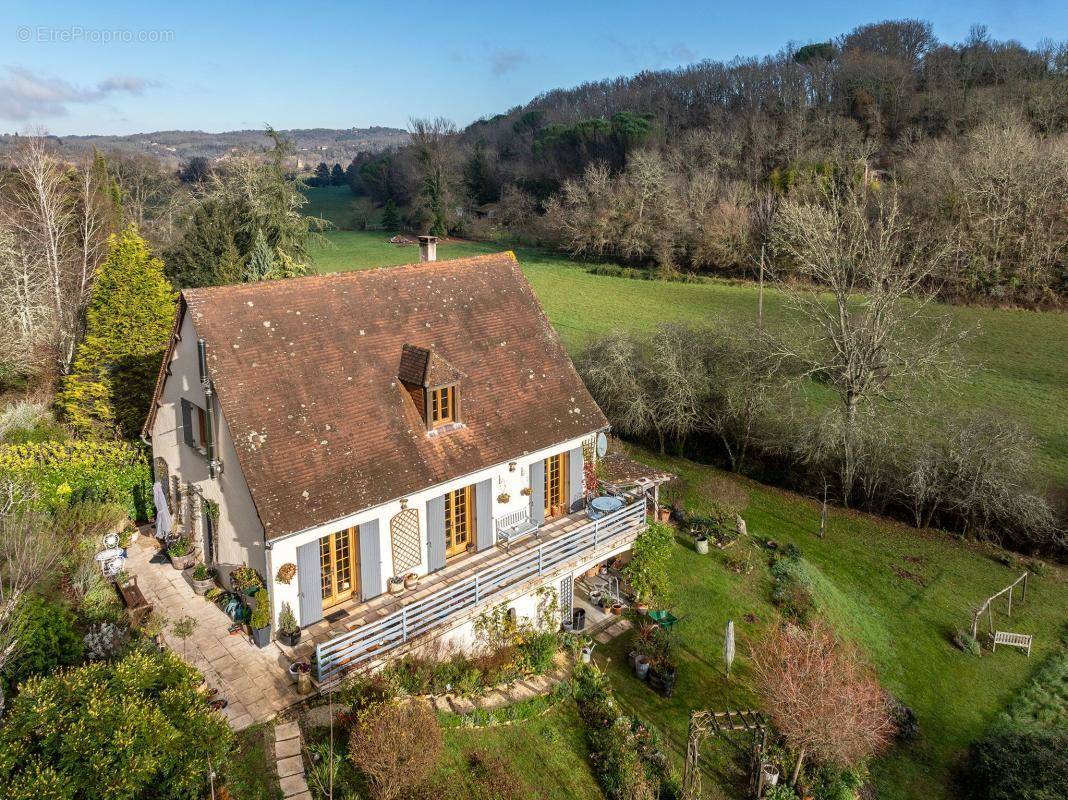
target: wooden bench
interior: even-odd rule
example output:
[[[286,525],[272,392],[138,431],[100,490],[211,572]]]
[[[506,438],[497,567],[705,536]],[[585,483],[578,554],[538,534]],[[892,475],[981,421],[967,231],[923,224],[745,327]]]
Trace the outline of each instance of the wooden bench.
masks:
[[[511,543],[529,534],[539,535],[539,524],[533,521],[529,509],[519,510],[495,519],[494,523],[496,531],[497,543],[505,545],[506,551],[510,551]]]
[[[145,598],[137,583],[137,576],[131,576],[126,584],[122,586],[116,584],[117,589],[134,625],[140,625],[153,610],[152,606]]]
[[[995,631],[992,650],[996,652],[996,648],[998,644],[1013,646],[1026,650],[1029,658],[1031,650],[1033,635],[1022,634],[1009,632]]]

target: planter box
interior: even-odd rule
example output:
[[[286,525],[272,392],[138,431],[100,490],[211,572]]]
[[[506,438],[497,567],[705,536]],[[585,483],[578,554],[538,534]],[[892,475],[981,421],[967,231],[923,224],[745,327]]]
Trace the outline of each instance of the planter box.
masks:
[[[269,645],[271,638],[271,629],[269,626],[264,628],[252,628],[252,637],[258,648],[263,648]]]
[[[172,566],[177,570],[181,571],[192,567],[196,562],[197,558],[197,554],[192,550],[184,556],[172,556],[168,554],[168,557]]]
[[[301,632],[299,629],[296,633],[291,635],[280,632],[277,637],[278,641],[282,644],[289,647],[294,647],[300,640],[301,636]]]
[[[215,577],[209,577],[202,580],[198,580],[190,577],[191,584],[195,593],[201,596],[205,595],[207,591],[215,586]]]

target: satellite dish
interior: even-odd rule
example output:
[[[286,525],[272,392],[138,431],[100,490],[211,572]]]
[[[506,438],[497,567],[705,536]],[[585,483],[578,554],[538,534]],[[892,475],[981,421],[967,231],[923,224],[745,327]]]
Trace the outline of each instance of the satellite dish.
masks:
[[[597,434],[596,447],[596,453],[599,458],[604,457],[607,451],[608,441],[606,435],[602,432]]]

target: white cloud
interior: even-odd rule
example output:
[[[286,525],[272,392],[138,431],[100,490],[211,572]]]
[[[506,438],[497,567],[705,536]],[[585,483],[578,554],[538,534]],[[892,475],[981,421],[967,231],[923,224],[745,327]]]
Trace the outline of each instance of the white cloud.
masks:
[[[115,76],[99,82],[95,87],[78,86],[56,76],[39,73],[18,66],[6,66],[6,75],[0,78],[0,118],[18,121],[67,116],[70,105],[95,103],[117,94],[139,95],[148,87],[156,84],[139,78],[127,76]]]

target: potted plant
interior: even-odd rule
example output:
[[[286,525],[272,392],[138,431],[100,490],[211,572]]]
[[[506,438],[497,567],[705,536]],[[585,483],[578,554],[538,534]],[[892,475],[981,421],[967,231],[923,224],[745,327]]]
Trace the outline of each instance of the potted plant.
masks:
[[[243,565],[238,567],[231,572],[231,580],[235,591],[248,596],[253,596],[264,586],[263,582],[258,572],[254,568]]]
[[[608,595],[602,595],[600,601],[600,606],[602,610],[607,611],[611,608],[614,602],[612,598]]]
[[[286,646],[293,647],[299,642],[301,635],[301,630],[289,603],[283,602],[280,610],[278,622],[278,638],[279,642]]]
[[[409,572],[404,577],[403,582],[405,590],[412,590],[417,587],[419,580],[419,576],[414,572]]]
[[[196,555],[188,539],[181,537],[168,547],[167,554],[173,567],[177,570],[181,571],[193,565],[196,559]]]
[[[252,637],[258,647],[262,648],[267,646],[270,642],[271,626],[269,597],[266,589],[261,587],[250,597],[254,604],[249,621],[249,625],[252,631]]]
[[[532,494],[532,487],[524,487],[521,491],[521,495],[525,497],[530,497]]]
[[[591,604],[599,607],[603,596],[603,592],[598,589],[594,589],[589,592],[589,597]]]
[[[303,695],[311,693],[313,690],[312,677],[310,665],[303,663],[297,671],[297,689],[298,693]]]
[[[278,583],[288,585],[296,575],[297,571],[297,566],[293,563],[284,563],[279,568],[276,574],[276,579]]]
[[[694,538],[696,552],[700,554],[707,554],[709,551],[709,544],[708,537],[703,533],[698,533]]]
[[[666,697],[672,697],[677,677],[677,667],[670,658],[665,658],[657,662],[650,664],[648,671],[648,680],[651,687]]]
[[[612,614],[617,616],[622,614],[623,608],[623,604],[619,601],[612,603],[610,609]]]
[[[194,592],[198,595],[202,596],[206,594],[208,590],[214,586],[216,573],[214,569],[210,569],[202,561],[194,566],[191,576],[191,581]]]
[[[299,683],[299,675],[302,673],[310,673],[310,665],[304,661],[294,661],[287,669],[291,682],[295,684]]]
[[[505,504],[509,502],[510,498],[510,494],[505,492],[497,495],[497,502],[501,504]]]
[[[404,578],[399,576],[395,576],[388,579],[387,586],[389,593],[393,595],[399,595],[403,594],[405,586],[404,585]]]

